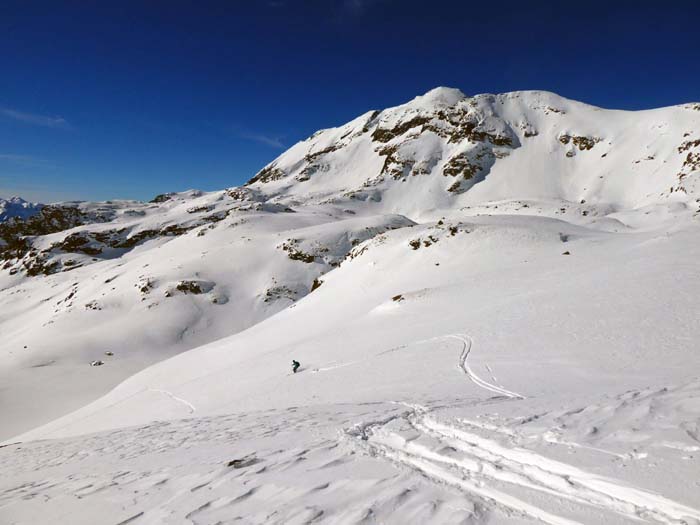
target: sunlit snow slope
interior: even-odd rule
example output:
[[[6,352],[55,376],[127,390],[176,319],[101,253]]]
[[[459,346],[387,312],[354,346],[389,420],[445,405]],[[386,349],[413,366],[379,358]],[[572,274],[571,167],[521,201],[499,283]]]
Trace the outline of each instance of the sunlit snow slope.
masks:
[[[284,153],[241,188],[205,194],[196,192],[162,196],[152,203],[63,204],[81,213],[54,209],[71,227],[32,236],[15,232],[2,274],[3,386],[0,409],[11,421],[1,453],[0,516],[12,523],[59,522],[90,523],[109,510],[113,523],[700,523],[700,414],[699,231],[700,104],[637,112],[606,111],[539,91],[469,97],[454,89],[439,88],[402,106],[367,114],[339,128],[322,131]],[[108,394],[64,417],[18,436],[22,431],[85,403],[132,374]],[[291,374],[291,359],[302,362],[300,373]]]

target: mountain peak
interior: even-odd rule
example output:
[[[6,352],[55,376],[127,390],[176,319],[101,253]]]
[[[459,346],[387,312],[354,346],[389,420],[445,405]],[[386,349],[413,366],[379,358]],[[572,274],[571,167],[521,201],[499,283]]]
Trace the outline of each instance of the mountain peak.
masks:
[[[441,86],[433,89],[413,99],[408,105],[420,107],[451,106],[468,97],[461,91],[460,89]]]
[[[700,169],[700,143],[692,134],[700,121],[700,112],[693,107],[667,108],[652,112],[614,112],[566,99],[551,92],[531,91],[467,96],[456,88],[438,87],[402,105],[366,114],[346,125],[322,131],[279,156],[247,183],[247,187],[279,202],[349,203],[360,200],[377,209],[419,217],[426,210],[456,207],[493,201],[525,199],[558,200],[587,203],[601,202],[624,208],[676,201],[693,201],[700,188],[696,175]],[[654,144],[654,151],[648,151],[646,144]],[[666,130],[661,138],[657,129]]]
[[[42,204],[32,203],[25,200],[18,196],[13,196],[6,200],[0,197],[0,223],[14,217],[25,219],[37,213],[43,206]]]

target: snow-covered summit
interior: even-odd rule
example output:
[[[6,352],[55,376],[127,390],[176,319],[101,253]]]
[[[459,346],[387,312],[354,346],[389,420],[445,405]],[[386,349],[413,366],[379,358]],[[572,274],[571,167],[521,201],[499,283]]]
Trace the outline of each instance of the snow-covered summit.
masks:
[[[419,109],[425,109],[430,110],[438,107],[453,106],[468,97],[460,90],[455,88],[443,87],[437,87],[427,92],[423,95],[418,96],[404,106]]]
[[[36,214],[44,205],[42,204],[29,202],[18,196],[13,196],[9,199],[4,199],[0,197],[0,223],[14,217],[24,219]]]
[[[431,209],[457,209],[486,202],[509,199],[559,199],[574,202],[584,201],[624,209],[675,202],[691,204],[698,195],[697,173],[700,168],[700,106],[689,104],[645,111],[625,111],[607,110],[570,100],[546,91],[523,91],[497,95],[485,94],[468,97],[457,89],[439,87],[403,105],[365,114],[342,126],[321,131],[276,158],[247,184],[279,202],[343,203],[352,200],[364,201],[371,209],[416,215]]]

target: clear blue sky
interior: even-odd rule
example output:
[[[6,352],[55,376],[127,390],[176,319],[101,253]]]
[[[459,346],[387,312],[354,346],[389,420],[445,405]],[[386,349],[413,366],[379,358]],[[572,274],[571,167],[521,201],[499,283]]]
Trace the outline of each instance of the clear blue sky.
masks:
[[[146,199],[163,192],[196,188],[211,190],[241,184],[290,145],[319,129],[342,123],[368,110],[399,104],[438,85],[457,87],[468,94],[539,88],[604,107],[640,109],[700,100],[700,2],[524,2],[347,0],[175,1],[3,1],[0,5],[0,197],[18,194],[37,200],[134,198]]]

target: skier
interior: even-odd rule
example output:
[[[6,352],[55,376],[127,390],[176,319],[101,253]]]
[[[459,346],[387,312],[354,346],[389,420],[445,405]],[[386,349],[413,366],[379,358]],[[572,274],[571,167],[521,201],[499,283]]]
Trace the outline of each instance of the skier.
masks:
[[[293,359],[292,364],[293,373],[296,373],[299,367],[300,367],[300,363],[298,361],[294,360]]]

